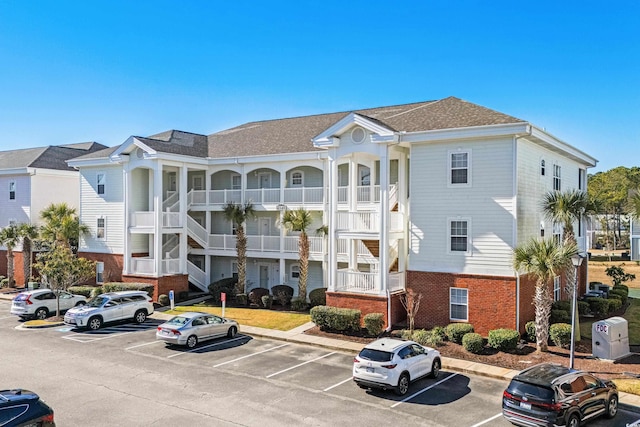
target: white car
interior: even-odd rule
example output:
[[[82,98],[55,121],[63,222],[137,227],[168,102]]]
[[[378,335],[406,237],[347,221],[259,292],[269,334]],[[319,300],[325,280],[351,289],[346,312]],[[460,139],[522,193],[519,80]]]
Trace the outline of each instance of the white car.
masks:
[[[64,317],[65,324],[82,328],[87,328],[93,330],[98,330],[103,324],[116,321],[130,319],[138,323],[142,323],[146,320],[147,316],[154,312],[154,308],[151,297],[144,291],[118,291],[99,295],[88,302],[85,306],[73,308],[67,311]]]
[[[86,304],[87,298],[81,295],[77,295],[64,291],[53,291],[50,289],[39,289],[37,290],[21,292],[13,299],[10,313],[19,316],[24,319],[33,317],[42,320],[51,314],[55,313],[57,308],[56,293],[60,294],[60,310],[63,312],[74,307]]]
[[[225,336],[229,338],[234,338],[239,329],[239,325],[235,320],[223,318],[216,315],[199,312],[183,312],[157,327],[156,338],[163,341],[169,345],[186,345],[189,349],[193,348],[200,342],[207,340]]]
[[[426,376],[437,378],[441,368],[441,360],[439,351],[421,345],[416,342],[390,338],[382,338],[369,344],[354,358],[353,369],[353,379],[359,387],[364,388],[392,389],[399,395],[405,395],[408,391],[410,383]]]

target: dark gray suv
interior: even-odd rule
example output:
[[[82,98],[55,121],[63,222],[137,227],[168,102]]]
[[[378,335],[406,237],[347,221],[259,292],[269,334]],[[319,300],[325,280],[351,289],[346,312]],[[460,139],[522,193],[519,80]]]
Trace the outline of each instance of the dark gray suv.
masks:
[[[527,427],[548,426],[557,426],[578,427],[585,422],[601,415],[612,418],[618,413],[618,393],[614,382],[601,380],[589,373],[572,369],[556,364],[540,364],[524,370],[514,377],[503,394],[502,412],[504,417],[514,425]]]
[[[0,426],[5,427],[28,426],[51,427],[55,427],[54,416],[53,410],[41,400],[37,394],[27,390],[19,389],[11,390],[0,390]]]

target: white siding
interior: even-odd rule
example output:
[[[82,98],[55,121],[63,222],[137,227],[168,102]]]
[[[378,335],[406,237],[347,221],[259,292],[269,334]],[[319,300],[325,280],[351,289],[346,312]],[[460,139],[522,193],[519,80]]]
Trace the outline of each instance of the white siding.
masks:
[[[9,223],[9,219],[14,219],[19,223],[29,223],[32,212],[30,204],[31,194],[31,186],[30,177],[26,175],[20,176],[0,176],[0,228],[6,227]],[[15,191],[15,200],[9,200],[9,183],[14,180],[16,184]]]
[[[512,253],[514,220],[513,191],[513,143],[511,138],[485,140],[463,141],[452,143],[432,143],[412,146],[411,155],[411,191],[410,270],[495,275],[512,275]],[[471,150],[470,174],[471,186],[452,188],[448,185],[449,150]],[[448,220],[459,217],[470,219],[470,238],[471,250],[469,254],[448,252]]]
[[[81,222],[89,227],[89,235],[81,239],[80,251],[123,254],[124,241],[124,216],[123,171],[121,166],[111,166],[96,168],[82,168],[80,172]],[[103,215],[106,219],[106,240],[96,240],[97,219]],[[106,181],[105,194],[98,196],[96,185],[98,172],[104,173]]]
[[[34,223],[41,224],[40,213],[48,206],[52,203],[65,203],[79,212],[80,208],[79,179],[79,172],[57,173],[48,173],[42,170],[38,170],[36,174],[31,177],[31,199],[32,221]]]

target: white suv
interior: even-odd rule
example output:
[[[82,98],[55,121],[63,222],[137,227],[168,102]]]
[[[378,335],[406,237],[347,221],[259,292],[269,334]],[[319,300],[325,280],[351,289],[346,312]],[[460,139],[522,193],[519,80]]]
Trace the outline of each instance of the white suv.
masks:
[[[423,346],[415,342],[389,338],[382,338],[369,344],[354,358],[353,371],[353,378],[357,385],[363,388],[393,389],[399,395],[405,395],[408,391],[410,383],[426,376],[436,378],[439,374],[441,366],[440,354],[438,350]]]
[[[97,330],[105,323],[128,319],[131,319],[138,323],[142,323],[146,320],[147,316],[154,312],[154,307],[152,301],[147,292],[143,291],[121,291],[102,294],[92,299],[84,306],[71,309],[65,314],[64,320],[65,324],[93,330]]]
[[[40,289],[36,290],[21,292],[13,299],[10,313],[19,316],[24,319],[32,317],[42,320],[46,318],[49,314],[55,313],[57,308],[56,293],[60,294],[60,310],[63,312],[73,307],[85,304],[87,300],[84,296],[72,294],[65,291],[53,291],[50,289]]]

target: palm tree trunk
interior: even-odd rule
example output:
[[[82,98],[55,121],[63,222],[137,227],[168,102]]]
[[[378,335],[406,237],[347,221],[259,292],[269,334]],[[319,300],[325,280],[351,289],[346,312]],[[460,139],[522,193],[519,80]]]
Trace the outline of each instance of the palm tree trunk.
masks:
[[[300,268],[300,273],[298,286],[299,288],[299,297],[304,299],[306,302],[307,292],[308,264],[309,262],[309,241],[308,237],[306,233],[302,232],[299,238]]]
[[[31,259],[32,255],[31,244],[31,240],[26,237],[23,240],[23,268],[24,282],[25,288],[27,287],[31,277]]]
[[[239,224],[237,226],[236,237],[237,241],[236,246],[238,258],[238,279],[237,288],[238,294],[245,294],[246,272],[246,238],[243,226]]]
[[[549,322],[552,304],[552,299],[549,294],[548,286],[545,284],[537,284],[534,297],[535,311],[536,334],[537,348],[539,352],[548,352],[549,326]]]
[[[11,287],[15,287],[14,272],[14,256],[12,248],[8,247],[7,248],[7,266],[8,286]]]

